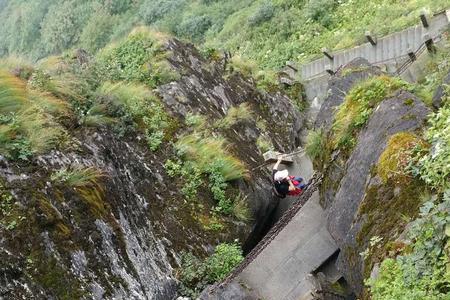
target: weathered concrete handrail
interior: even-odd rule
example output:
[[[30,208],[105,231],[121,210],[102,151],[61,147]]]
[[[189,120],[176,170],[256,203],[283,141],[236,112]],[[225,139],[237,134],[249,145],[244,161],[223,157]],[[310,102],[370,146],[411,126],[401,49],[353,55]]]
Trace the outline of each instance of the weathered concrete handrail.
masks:
[[[333,53],[326,49],[322,49],[323,58],[315,60],[300,67],[301,79],[306,80],[337,70],[341,66],[346,64],[358,57],[366,58],[370,63],[375,65],[379,64],[402,57],[407,57],[412,49],[419,49],[424,43],[428,45],[433,40],[448,28],[450,24],[450,9],[438,14],[431,18],[426,18],[425,14],[421,14],[420,18],[421,22],[417,25],[381,38],[377,38],[369,32],[364,33],[369,42],[353,48],[339,51]]]

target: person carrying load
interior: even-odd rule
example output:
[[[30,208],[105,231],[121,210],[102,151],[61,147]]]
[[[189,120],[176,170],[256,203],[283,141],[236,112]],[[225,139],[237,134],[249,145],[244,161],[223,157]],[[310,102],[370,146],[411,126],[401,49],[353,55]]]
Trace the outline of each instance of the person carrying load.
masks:
[[[307,188],[307,184],[303,184],[303,178],[296,176],[289,176],[289,173],[287,169],[283,170],[277,170],[284,156],[279,156],[277,161],[273,167],[272,174],[273,185],[273,190],[276,196],[284,199],[287,195],[291,196],[295,196],[299,195]]]

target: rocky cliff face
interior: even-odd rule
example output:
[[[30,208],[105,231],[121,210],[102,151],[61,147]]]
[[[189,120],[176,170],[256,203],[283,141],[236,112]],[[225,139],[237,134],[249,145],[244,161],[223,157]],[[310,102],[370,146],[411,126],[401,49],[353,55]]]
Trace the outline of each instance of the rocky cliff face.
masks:
[[[168,141],[156,152],[149,151],[139,134],[120,138],[108,129],[93,129],[79,128],[72,131],[67,147],[35,157],[29,162],[17,163],[0,157],[1,216],[15,222],[0,225],[0,298],[12,299],[173,299],[176,295],[176,282],[174,268],[178,267],[180,250],[191,250],[203,256],[216,242],[238,238],[243,242],[251,230],[251,226],[229,220],[225,229],[219,233],[205,230],[190,214],[183,204],[183,196],[175,186],[174,179],[167,176],[163,164],[172,152]],[[168,61],[174,71],[180,74],[180,79],[159,87],[157,92],[174,120],[181,124],[188,113],[199,113],[211,120],[221,119],[231,107],[248,102],[255,118],[235,125],[225,132],[233,153],[243,161],[249,169],[263,162],[261,152],[256,145],[256,139],[264,133],[276,148],[287,152],[298,144],[298,133],[302,126],[302,118],[285,95],[280,93],[268,94],[257,90],[253,81],[237,73],[228,74],[221,64],[205,60],[193,46],[172,39],[164,46],[171,51]],[[236,181],[231,184],[247,196],[256,224],[260,215],[265,213],[269,200],[267,188],[270,184],[268,174],[258,169],[249,179]],[[52,181],[51,177],[56,171],[75,166],[94,167],[102,172],[100,178],[86,186],[72,187]],[[257,128],[256,123],[261,120],[268,125],[268,129]],[[211,199],[210,192],[200,192],[202,199]],[[175,135],[190,129],[180,125]]]

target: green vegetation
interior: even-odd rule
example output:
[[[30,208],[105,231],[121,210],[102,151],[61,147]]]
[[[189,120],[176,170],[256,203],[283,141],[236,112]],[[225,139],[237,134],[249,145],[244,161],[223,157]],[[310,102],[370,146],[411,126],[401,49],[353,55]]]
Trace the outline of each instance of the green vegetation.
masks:
[[[104,192],[103,187],[101,184],[101,179],[105,176],[103,172],[94,167],[75,166],[70,168],[64,168],[53,173],[50,178],[54,182],[64,187],[72,187],[77,193],[88,207],[90,211],[95,217],[100,218],[106,216],[108,210],[108,206],[104,200]]]
[[[196,298],[199,294],[207,285],[223,279],[243,260],[243,256],[242,251],[237,243],[226,244],[228,243],[221,243],[215,249],[215,253],[202,261],[191,253],[186,253],[182,256],[181,267],[178,274],[180,281],[182,282],[181,293],[192,298]]]
[[[425,147],[426,143],[424,142],[414,134],[407,132],[401,132],[392,136],[389,140],[386,148],[380,157],[377,166],[377,172],[385,184],[389,180],[393,180],[396,184],[411,182],[411,177],[407,170],[410,163],[413,159],[413,149],[417,147]]]
[[[379,276],[374,281],[370,280],[368,282],[372,295],[372,299],[377,300],[404,299],[447,299],[450,295],[449,289],[450,285],[449,258],[449,246],[450,228],[448,224],[450,207],[450,190],[444,193],[441,201],[436,200],[425,202],[420,211],[420,217],[412,223],[408,230],[408,237],[412,243],[408,245],[405,245],[401,255],[394,259],[388,258],[381,265]]]
[[[400,88],[407,88],[409,84],[399,79],[381,75],[383,76],[374,77],[367,80],[352,88],[346,97],[344,103],[340,105],[333,124],[332,130],[334,147],[347,150],[351,150],[355,143],[355,136],[359,129],[365,125],[369,118],[373,110],[381,101]]]
[[[169,118],[166,113],[163,106],[157,97],[147,88],[143,85],[139,84],[119,82],[114,84],[108,81],[102,84],[98,91],[100,95],[106,97],[100,100],[106,102],[100,111],[105,110],[109,106],[109,115],[119,118],[120,122],[115,124],[116,129],[121,136],[134,129],[141,129],[145,134],[148,146],[153,151],[157,150],[163,141],[166,132],[170,125]],[[112,107],[106,104],[112,104]],[[93,115],[86,115],[91,117]]]
[[[128,37],[116,44],[112,44],[100,51],[97,55],[98,62],[97,66],[99,75],[104,76],[110,80],[120,80],[140,82],[153,87],[169,82],[178,78],[178,75],[171,70],[166,60],[168,54],[162,48],[162,44],[165,39],[165,37],[159,33],[154,32],[143,26],[133,30]]]
[[[15,53],[24,54],[36,59],[68,49],[82,46],[91,51],[98,50],[111,41],[122,37],[132,28],[140,24],[148,25],[203,45],[207,48],[227,49],[255,62],[263,68],[275,68],[281,66],[288,60],[305,61],[320,54],[320,49],[325,46],[331,49],[340,49],[364,42],[363,34],[367,29],[378,35],[384,35],[417,23],[420,10],[425,7],[431,14],[448,7],[448,0],[412,0],[400,1],[376,0],[368,2],[363,0],[312,0],[308,1],[290,0],[245,0],[209,1],[162,0],[110,1],[80,1],[62,0],[57,3],[47,0],[36,0],[26,1],[12,0],[0,8],[0,18],[5,21],[0,31],[0,40],[4,41],[0,49],[0,55],[6,55]]]
[[[431,148],[420,147],[422,148],[417,149],[416,161],[411,166],[413,174],[418,176],[428,184],[439,191],[440,191],[450,188],[450,158],[449,154],[450,148],[450,126],[449,122],[450,118],[450,103],[448,98],[445,105],[437,112],[432,114],[429,118],[429,126],[425,134],[426,140],[431,144]]]
[[[308,134],[307,138],[307,142],[305,146],[305,149],[308,156],[314,161],[319,160],[323,160],[325,151],[326,143],[324,131],[319,129],[315,131],[311,130]]]
[[[62,102],[42,94],[38,94],[28,91],[23,81],[1,70],[0,75],[0,154],[4,155],[8,158],[26,160],[35,153],[42,153],[57,145],[63,138],[65,134],[64,129],[57,123],[52,115],[60,112],[65,111],[66,107]]]
[[[243,121],[250,120],[252,119],[252,115],[251,110],[248,104],[249,103],[243,103],[238,106],[234,106],[229,109],[226,115],[223,119],[218,120],[214,125],[216,128],[221,129],[228,129],[230,128],[239,122]]]
[[[63,184],[73,187],[78,187],[97,186],[99,179],[105,176],[101,171],[93,167],[89,167],[77,166],[72,168],[64,168],[55,172],[51,176],[51,180],[56,183]]]

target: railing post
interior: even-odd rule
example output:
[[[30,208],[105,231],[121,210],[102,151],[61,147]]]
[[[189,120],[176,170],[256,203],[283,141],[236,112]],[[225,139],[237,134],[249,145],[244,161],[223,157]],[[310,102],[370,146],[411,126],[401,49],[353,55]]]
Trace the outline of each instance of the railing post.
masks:
[[[377,44],[377,40],[375,36],[372,35],[370,31],[366,31],[365,34],[366,39],[369,41],[372,46],[375,46]]]
[[[321,50],[323,54],[331,60],[334,60],[334,57],[327,48],[322,48],[322,50]]]
[[[407,53],[411,61],[415,61],[417,58],[415,53],[414,52],[411,48],[408,48],[407,51]]]
[[[335,73],[335,71],[333,70],[331,65],[329,64],[328,63],[325,67],[325,71],[330,75],[334,75]]]
[[[423,9],[422,12],[420,14],[420,19],[424,28],[428,28],[429,26],[429,25],[426,15],[426,13]]]
[[[435,53],[436,51],[436,49],[433,40],[429,34],[424,34],[423,37],[424,42],[427,49],[429,53]]]

